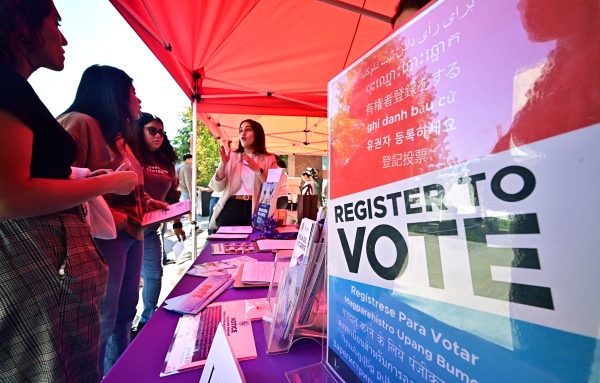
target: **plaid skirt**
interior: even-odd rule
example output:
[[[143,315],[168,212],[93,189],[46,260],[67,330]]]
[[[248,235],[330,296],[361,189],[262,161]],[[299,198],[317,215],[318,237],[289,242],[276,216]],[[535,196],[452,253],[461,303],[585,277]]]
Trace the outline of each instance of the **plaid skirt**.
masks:
[[[108,276],[108,267],[89,233],[89,227],[80,214],[59,212],[55,214],[0,222],[0,382],[99,382],[98,361],[100,322],[99,307],[105,293]]]

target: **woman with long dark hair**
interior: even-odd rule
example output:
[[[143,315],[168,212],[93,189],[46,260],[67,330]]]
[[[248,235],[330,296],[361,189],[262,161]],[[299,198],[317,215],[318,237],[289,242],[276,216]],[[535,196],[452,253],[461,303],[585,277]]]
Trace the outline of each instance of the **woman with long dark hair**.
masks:
[[[167,207],[165,203],[152,199],[144,192],[143,169],[138,160],[139,152],[135,127],[135,122],[140,114],[140,101],[136,95],[131,78],[122,70],[108,66],[93,65],[84,71],[73,104],[59,117],[59,121],[78,143],[79,153],[74,166],[88,168],[93,171],[102,168],[117,170],[127,169],[135,171],[138,175],[138,183],[133,191],[127,195],[108,194],[104,196],[113,216],[117,232],[116,239],[95,239],[109,266],[109,276],[106,296],[101,306],[101,319],[102,323],[99,361],[100,373],[107,373],[129,344],[132,324],[136,311],[139,295],[139,284],[142,266],[144,230],[141,223],[145,211]]]
[[[267,178],[268,170],[273,167],[277,167],[275,156],[267,152],[265,134],[261,124],[253,120],[248,119],[240,122],[239,133],[239,145],[235,152],[231,152],[228,148],[221,146],[220,151],[221,161],[210,183],[213,190],[223,192],[213,211],[213,215],[209,227],[213,233],[221,226],[241,226],[250,225],[252,216],[258,204],[258,198],[263,184]]]
[[[181,193],[178,189],[179,183],[175,168],[175,164],[178,158],[165,132],[162,120],[158,117],[148,113],[142,113],[136,124],[137,138],[139,145],[140,159],[143,167],[144,177],[144,189],[151,198],[171,204],[178,202]],[[140,331],[156,310],[161,288],[163,245],[160,238],[160,223],[147,226],[144,231],[144,251],[142,269],[143,286],[142,290],[143,310],[141,317],[134,334]],[[173,229],[178,238],[185,240],[186,236],[179,218],[174,220]]]
[[[0,382],[97,382],[100,378],[97,364],[100,327],[100,303],[105,293],[108,270],[105,261],[92,240],[81,203],[106,193],[127,194],[133,189],[137,181],[136,173],[99,171],[92,177],[70,181],[71,165],[78,156],[77,144],[54,119],[27,81],[30,75],[40,67],[60,71],[64,66],[64,47],[68,44],[59,29],[61,18],[51,0],[0,0],[0,125],[3,133],[0,142],[0,340]]]

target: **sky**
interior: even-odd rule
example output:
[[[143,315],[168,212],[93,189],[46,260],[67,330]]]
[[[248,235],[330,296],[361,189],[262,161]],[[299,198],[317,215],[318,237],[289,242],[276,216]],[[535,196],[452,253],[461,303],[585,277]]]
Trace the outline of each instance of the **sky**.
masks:
[[[142,111],[154,114],[162,119],[169,137],[174,137],[176,131],[181,125],[178,114],[191,105],[187,96],[152,53],[111,4],[108,0],[53,0],[62,18],[61,29],[67,40],[64,71],[57,72],[42,68],[35,72],[29,79],[32,86],[53,115],[58,116],[72,103],[83,71],[88,67],[94,64],[110,65],[123,70],[134,80],[134,86],[138,96],[142,102]]]

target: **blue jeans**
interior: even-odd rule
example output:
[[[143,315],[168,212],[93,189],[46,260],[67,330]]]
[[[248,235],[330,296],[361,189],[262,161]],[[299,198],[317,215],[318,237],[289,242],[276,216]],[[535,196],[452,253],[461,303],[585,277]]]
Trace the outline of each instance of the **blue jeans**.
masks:
[[[106,295],[100,307],[101,326],[99,360],[99,370],[101,374],[106,374],[129,345],[132,323],[136,313],[136,308],[139,297],[139,287],[143,255],[143,242],[134,238],[124,230],[117,233],[117,238],[110,240],[94,239],[103,254],[109,269],[109,275]]]
[[[142,269],[142,277],[144,281],[142,290],[143,310],[140,321],[140,323],[144,323],[148,321],[156,309],[160,293],[163,270],[162,267],[162,244],[159,235],[159,229],[147,229],[144,233],[144,251]]]

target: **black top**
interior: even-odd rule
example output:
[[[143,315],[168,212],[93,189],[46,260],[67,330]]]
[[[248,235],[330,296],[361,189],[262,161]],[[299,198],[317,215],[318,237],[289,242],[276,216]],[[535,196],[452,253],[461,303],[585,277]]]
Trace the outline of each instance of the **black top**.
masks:
[[[56,120],[42,102],[26,79],[13,69],[0,63],[0,108],[13,114],[33,131],[33,143],[30,176],[34,178],[69,179],[71,172],[71,166],[77,158],[78,148],[76,142],[71,136]]]

